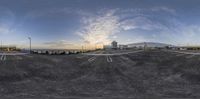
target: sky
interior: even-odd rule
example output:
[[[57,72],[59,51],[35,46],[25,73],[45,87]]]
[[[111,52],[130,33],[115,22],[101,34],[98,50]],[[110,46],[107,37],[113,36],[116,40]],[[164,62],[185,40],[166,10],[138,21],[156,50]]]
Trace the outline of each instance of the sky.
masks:
[[[141,42],[158,42],[176,45],[200,45],[200,11],[199,13],[200,5],[200,0],[0,0],[0,39],[3,45],[15,45],[20,48],[28,48],[29,44],[28,36],[32,38],[32,47],[35,48],[67,49],[78,49],[84,46],[91,47],[97,45],[105,45],[110,43],[111,41],[116,40],[120,44],[127,44]]]

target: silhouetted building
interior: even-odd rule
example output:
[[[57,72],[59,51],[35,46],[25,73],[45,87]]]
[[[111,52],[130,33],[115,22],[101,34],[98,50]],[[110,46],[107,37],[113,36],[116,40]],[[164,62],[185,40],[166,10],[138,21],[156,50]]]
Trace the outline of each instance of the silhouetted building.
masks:
[[[176,49],[181,50],[200,50],[200,46],[183,46],[179,47],[176,47]]]
[[[103,48],[105,50],[112,49],[112,46],[110,45],[104,45]]]
[[[16,46],[0,46],[0,51],[16,51],[17,50]]]
[[[128,49],[128,45],[119,45],[119,49],[124,50],[124,49]]]
[[[110,44],[112,45],[112,49],[117,49],[118,47],[117,43],[118,44],[116,41],[114,41]]]

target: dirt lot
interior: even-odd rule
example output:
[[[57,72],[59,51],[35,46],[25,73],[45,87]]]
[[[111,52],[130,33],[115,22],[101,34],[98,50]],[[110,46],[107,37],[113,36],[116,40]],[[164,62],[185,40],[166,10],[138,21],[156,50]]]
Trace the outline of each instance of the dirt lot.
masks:
[[[2,99],[64,99],[68,98],[95,99],[116,99],[139,98],[146,99],[181,98],[185,98],[189,99],[194,98],[200,98],[200,56],[182,54],[170,52],[160,51],[148,51],[144,52],[141,52],[123,55],[111,56],[110,57],[112,61],[108,61],[108,56],[96,56],[74,55],[57,56],[41,55],[8,56],[7,55],[6,60],[0,62],[0,95]]]

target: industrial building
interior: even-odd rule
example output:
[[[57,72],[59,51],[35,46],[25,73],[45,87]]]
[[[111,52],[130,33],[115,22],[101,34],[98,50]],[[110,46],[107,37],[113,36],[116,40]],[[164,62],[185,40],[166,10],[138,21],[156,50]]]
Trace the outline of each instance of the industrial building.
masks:
[[[141,43],[136,43],[128,44],[128,48],[132,48],[143,49],[147,48],[148,49],[157,49],[155,48],[162,49],[167,47],[171,47],[169,48],[174,47],[172,45],[168,44],[153,42],[139,42]]]
[[[118,43],[115,41],[114,41],[110,43],[112,44],[110,45],[105,45],[104,44],[103,49],[107,50],[114,49],[118,49]]]
[[[1,46],[0,49],[0,51],[17,51],[17,47],[15,46]]]
[[[174,49],[181,50],[200,50],[200,46],[183,46],[179,47],[177,47]]]
[[[110,45],[103,45],[103,49],[106,50],[112,49],[112,46]]]
[[[118,43],[115,41],[114,41],[110,44],[112,45],[112,49],[118,49]]]
[[[128,45],[119,45],[119,49],[122,50],[128,49]]]

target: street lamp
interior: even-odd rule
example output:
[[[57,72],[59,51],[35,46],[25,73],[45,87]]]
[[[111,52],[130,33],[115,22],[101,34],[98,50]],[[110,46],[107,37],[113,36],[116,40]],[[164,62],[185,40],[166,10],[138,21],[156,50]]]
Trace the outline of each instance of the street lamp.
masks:
[[[28,38],[30,42],[30,50],[29,48],[31,54],[31,37],[28,37]]]

